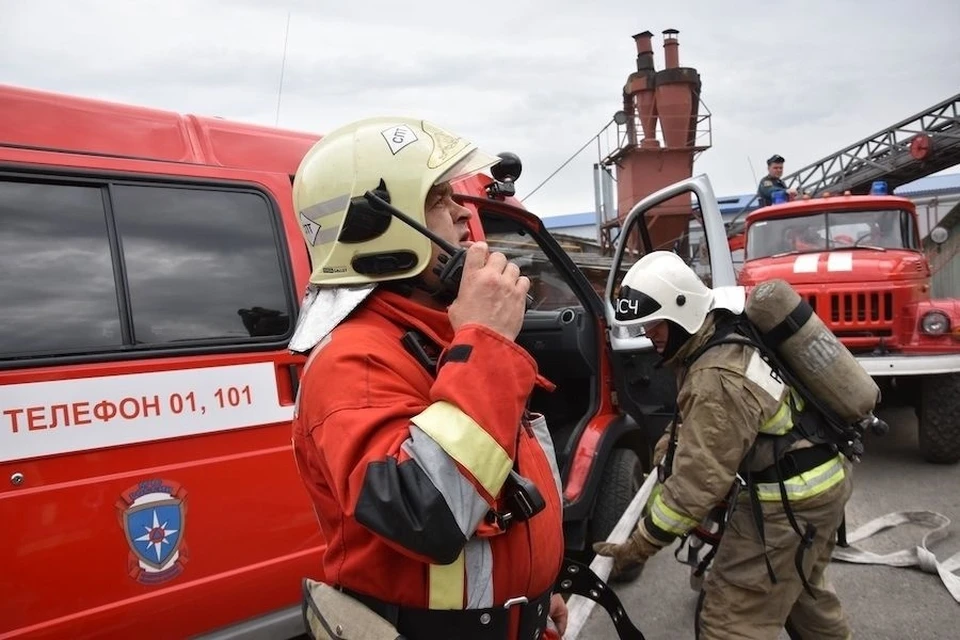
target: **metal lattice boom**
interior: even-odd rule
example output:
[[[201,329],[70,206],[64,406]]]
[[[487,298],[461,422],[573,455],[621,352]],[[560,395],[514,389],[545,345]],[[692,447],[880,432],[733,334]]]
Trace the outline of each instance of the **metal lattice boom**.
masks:
[[[884,179],[891,190],[917,179],[960,164],[960,93],[928,109],[782,178],[788,186],[815,195],[828,191],[836,194],[848,190],[855,194],[868,193],[873,180]]]

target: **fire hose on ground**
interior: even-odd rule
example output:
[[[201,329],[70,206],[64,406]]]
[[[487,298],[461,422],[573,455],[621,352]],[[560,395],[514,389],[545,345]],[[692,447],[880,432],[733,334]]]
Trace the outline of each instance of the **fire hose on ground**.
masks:
[[[638,491],[607,538],[607,542],[618,544],[625,542],[636,526],[643,508],[650,496],[657,481],[657,475],[653,473],[648,475]],[[572,595],[567,602],[568,612],[568,621],[564,640],[576,640],[579,636],[596,603],[594,600],[581,595]],[[601,581],[606,582],[611,572],[614,559],[597,555],[588,567]]]
[[[918,567],[926,573],[937,574],[956,602],[960,603],[960,576],[955,573],[960,567],[960,551],[943,561],[939,561],[934,553],[929,550],[928,544],[932,544],[947,537],[951,521],[945,516],[939,513],[928,511],[903,511],[889,513],[869,521],[847,535],[848,546],[836,548],[832,556],[833,560],[851,563],[882,565],[897,567]],[[925,534],[918,546],[886,554],[879,554],[861,549],[853,545],[875,534],[903,524],[914,524],[931,530]]]
[[[956,573],[960,566],[960,551],[941,562],[928,546],[947,537],[951,521],[944,514],[928,511],[903,511],[889,513],[869,521],[847,534],[847,546],[835,548],[832,560],[850,563],[882,565],[897,567],[918,567],[924,572],[938,575],[954,600],[960,603],[960,576]],[[913,524],[929,529],[918,546],[886,554],[879,554],[861,549],[856,544],[882,531],[896,527],[903,524]],[[608,537],[606,541],[617,544],[623,543],[633,531],[657,481],[657,474],[649,474]],[[568,622],[564,640],[577,640],[594,608],[596,601],[585,596],[573,595],[568,600]],[[588,567],[602,581],[606,581],[611,573],[613,559],[597,555]]]

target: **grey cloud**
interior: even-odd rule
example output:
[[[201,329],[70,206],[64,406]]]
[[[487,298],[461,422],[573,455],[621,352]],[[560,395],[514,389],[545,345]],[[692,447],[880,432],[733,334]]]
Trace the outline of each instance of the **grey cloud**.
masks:
[[[960,84],[960,58],[951,55],[960,6],[952,0],[930,0],[909,5],[893,0],[877,0],[866,10],[853,0],[764,5],[762,9],[742,3],[694,2],[642,7],[633,0],[613,0],[595,5],[568,0],[515,2],[484,7],[431,0],[414,4],[375,0],[332,3],[250,0],[170,1],[145,5],[108,0],[81,3],[35,0],[12,4],[0,26],[0,77],[8,82],[189,112],[274,124],[287,13],[291,19],[279,125],[321,133],[356,117],[385,113],[416,113],[445,125],[495,151],[509,149],[519,154],[526,165],[517,189],[523,197],[595,134],[620,106],[620,89],[634,66],[633,32],[652,30],[658,68],[663,65],[660,31],[671,26],[680,29],[680,64],[698,67],[703,81],[703,100],[713,113],[714,146],[699,157],[694,172],[708,172],[718,194],[747,193],[756,187],[746,157],[759,172],[764,158],[776,151],[788,157],[788,172],[956,92]],[[535,211],[555,215],[593,208],[592,166],[597,150],[588,148],[527,202]]]

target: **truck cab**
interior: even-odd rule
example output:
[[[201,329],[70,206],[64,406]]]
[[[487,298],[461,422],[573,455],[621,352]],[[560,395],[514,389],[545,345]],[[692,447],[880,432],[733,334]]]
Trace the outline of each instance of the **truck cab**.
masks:
[[[765,280],[780,278],[790,283],[880,385],[885,405],[909,403],[918,412],[920,449],[928,461],[954,463],[960,458],[960,299],[932,299],[930,266],[922,250],[915,207],[909,199],[886,194],[886,185],[878,182],[870,195],[842,195],[793,200],[760,208],[746,215],[744,261],[737,280],[748,289]]]

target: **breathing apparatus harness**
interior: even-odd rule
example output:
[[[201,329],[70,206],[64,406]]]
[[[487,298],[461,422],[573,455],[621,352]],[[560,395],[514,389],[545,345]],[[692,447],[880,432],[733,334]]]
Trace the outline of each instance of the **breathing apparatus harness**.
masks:
[[[686,535],[676,553],[677,558],[691,535],[697,540],[690,542],[686,564],[693,566],[693,578],[702,577],[716,553],[726,525],[736,506],[740,490],[744,488],[748,490],[751,509],[764,552],[764,559],[771,582],[777,582],[766,548],[762,508],[757,489],[757,483],[777,483],[785,513],[791,526],[801,539],[794,562],[806,592],[815,598],[803,569],[804,554],[812,545],[818,528],[804,520],[802,528],[791,507],[785,484],[786,480],[835,458],[838,452],[853,462],[858,462],[863,452],[862,438],[867,428],[877,433],[884,433],[887,425],[872,415],[854,424],[847,424],[809,390],[777,355],[776,348],[807,322],[813,310],[807,305],[799,305],[781,324],[764,334],[743,314],[720,313],[714,334],[706,343],[683,361],[684,373],[707,350],[723,344],[738,343],[754,348],[770,367],[776,379],[793,390],[787,397],[795,424],[783,435],[759,434],[742,462],[732,487],[722,502],[713,508],[701,524]],[[677,426],[681,417],[677,406],[671,425],[667,451],[658,472],[661,483],[670,476],[677,445]],[[774,464],[760,471],[750,471],[759,441],[772,441]],[[837,532],[839,546],[847,546],[844,518]],[[789,451],[790,446],[803,438],[813,443],[812,447]],[[698,558],[700,549],[705,545],[712,547],[702,559]],[[798,406],[796,395],[803,400],[802,406]]]

